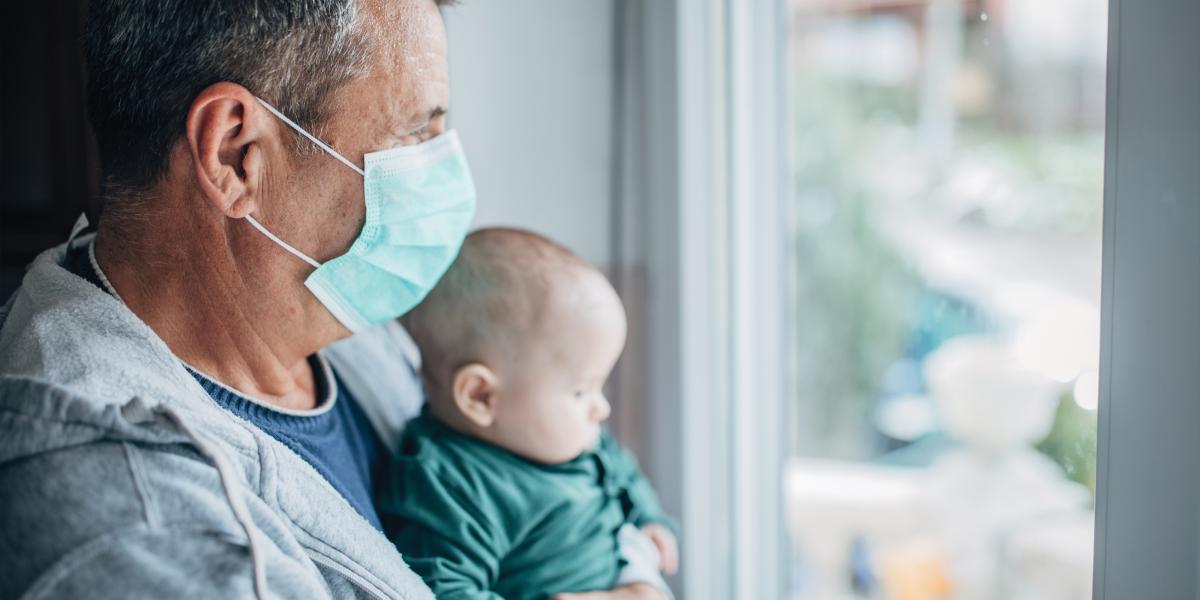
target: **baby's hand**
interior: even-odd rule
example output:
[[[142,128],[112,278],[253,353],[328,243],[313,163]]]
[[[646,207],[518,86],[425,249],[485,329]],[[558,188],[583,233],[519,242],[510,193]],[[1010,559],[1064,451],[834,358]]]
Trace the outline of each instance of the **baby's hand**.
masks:
[[[654,543],[658,550],[661,561],[661,571],[667,575],[674,575],[678,568],[678,547],[676,538],[668,528],[662,525],[651,523],[640,528],[643,533]]]

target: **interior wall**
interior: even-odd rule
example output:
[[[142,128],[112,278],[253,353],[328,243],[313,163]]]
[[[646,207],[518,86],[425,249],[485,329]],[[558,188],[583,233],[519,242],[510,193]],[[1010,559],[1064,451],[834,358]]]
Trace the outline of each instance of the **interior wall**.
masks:
[[[460,132],[479,192],[477,226],[509,225],[532,229],[564,243],[593,263],[604,266],[610,262],[613,118],[613,0],[508,0],[503,2],[465,1],[444,11],[448,31],[451,86],[450,124]]]

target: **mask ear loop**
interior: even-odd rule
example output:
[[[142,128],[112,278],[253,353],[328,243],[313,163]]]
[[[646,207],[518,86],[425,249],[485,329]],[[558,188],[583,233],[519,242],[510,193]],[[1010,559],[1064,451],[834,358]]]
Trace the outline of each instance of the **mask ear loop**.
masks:
[[[246,220],[254,227],[281,247],[310,265],[315,268],[320,268],[321,264],[298,250],[275,235],[268,230],[250,215],[246,215]]]
[[[261,98],[256,96],[256,100],[271,113],[309,140],[360,175],[365,176],[364,170],[360,168],[329,146],[308,132],[271,105]],[[320,268],[321,264],[298,250],[269,231],[250,215],[246,215],[246,220],[263,234],[287,251],[315,268]]]
[[[347,159],[332,148],[302,128],[286,116],[264,100],[256,96],[257,101],[261,104],[269,111],[296,131],[359,174],[365,176],[364,170]]]

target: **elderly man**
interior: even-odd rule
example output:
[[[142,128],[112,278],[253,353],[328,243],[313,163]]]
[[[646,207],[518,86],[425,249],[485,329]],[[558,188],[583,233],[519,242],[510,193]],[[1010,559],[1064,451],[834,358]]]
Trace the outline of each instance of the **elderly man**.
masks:
[[[453,258],[470,220],[475,194],[456,136],[444,131],[448,84],[444,29],[435,0],[91,0],[86,43],[90,107],[105,175],[105,210],[94,235],[79,236],[39,256],[0,319],[0,597],[329,597],[424,598],[431,594],[382,534],[371,499],[375,474],[404,419],[421,400],[404,334],[392,320],[420,300]],[[657,598],[653,587],[636,583],[600,596]]]

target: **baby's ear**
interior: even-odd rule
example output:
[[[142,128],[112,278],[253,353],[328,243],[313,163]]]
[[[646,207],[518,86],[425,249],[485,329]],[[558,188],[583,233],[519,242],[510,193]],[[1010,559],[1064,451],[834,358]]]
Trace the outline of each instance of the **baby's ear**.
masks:
[[[454,402],[462,415],[475,425],[482,428],[490,427],[495,421],[497,376],[489,367],[479,363],[472,363],[460,368],[455,372],[452,384]]]

